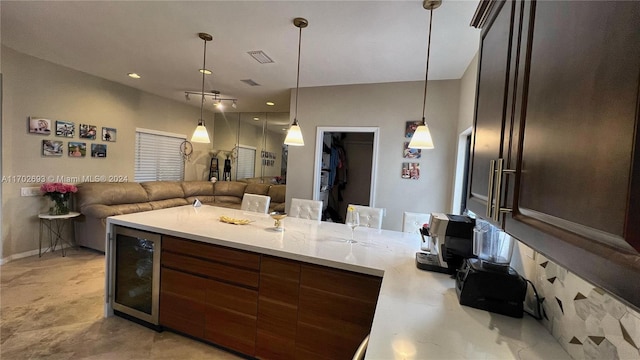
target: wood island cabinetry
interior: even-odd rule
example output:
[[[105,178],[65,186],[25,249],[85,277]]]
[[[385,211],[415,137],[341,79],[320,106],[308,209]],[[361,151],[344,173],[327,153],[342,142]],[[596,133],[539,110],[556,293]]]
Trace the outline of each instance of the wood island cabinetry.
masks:
[[[382,278],[239,250],[164,235],[162,244],[160,302],[160,325],[259,359],[327,359],[350,358],[370,330]]]

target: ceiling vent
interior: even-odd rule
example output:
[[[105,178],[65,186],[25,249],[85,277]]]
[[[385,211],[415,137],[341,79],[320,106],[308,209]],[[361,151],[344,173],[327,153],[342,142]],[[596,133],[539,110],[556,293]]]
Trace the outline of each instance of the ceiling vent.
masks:
[[[260,86],[260,84],[251,79],[244,79],[240,81],[242,82],[249,85],[250,86]]]
[[[275,62],[267,55],[263,52],[264,51],[259,50],[257,51],[249,51],[248,54],[252,56],[255,60],[262,64],[273,63]]]

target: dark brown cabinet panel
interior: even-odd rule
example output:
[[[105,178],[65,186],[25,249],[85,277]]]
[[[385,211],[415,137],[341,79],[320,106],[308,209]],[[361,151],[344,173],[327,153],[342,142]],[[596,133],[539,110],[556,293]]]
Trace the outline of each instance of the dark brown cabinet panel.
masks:
[[[297,358],[347,359],[352,357],[361,342],[369,333],[371,326],[382,278],[313,265],[303,264],[301,268],[297,334],[296,338]]]
[[[515,30],[515,3],[511,1],[494,2],[492,11],[482,32],[481,37],[480,57],[477,88],[474,133],[472,146],[473,150],[469,180],[469,195],[467,203],[468,208],[478,214],[487,214],[487,198],[489,194],[490,161],[503,157],[505,137],[508,133],[504,128],[510,124],[507,118],[507,111],[511,80],[513,76],[510,72],[512,67],[511,62],[514,45],[513,34]]]
[[[300,266],[299,262],[267,256],[263,256],[261,264],[257,334],[256,357],[263,359],[296,359],[296,340],[298,313]]]
[[[494,220],[510,234],[580,276],[607,290],[636,307],[640,307],[640,283],[634,281],[640,274],[640,155],[638,139],[640,105],[640,1],[513,1],[515,13],[511,42],[513,49],[503,59],[509,66],[505,99],[504,92],[495,92],[493,102],[505,104],[505,125],[500,136],[495,135],[497,126],[484,120],[483,104],[492,102],[482,98],[488,93],[482,90],[495,85],[482,74],[486,62],[495,63],[495,58],[481,50],[475,129],[475,142],[471,180],[476,182],[476,168],[489,167],[484,156],[486,148],[482,146],[486,133],[494,138],[489,150],[502,149],[498,153],[509,172],[495,172],[496,186],[493,194],[502,194],[502,200],[494,207],[504,211]],[[477,19],[500,19],[509,2],[500,7],[500,2],[488,1],[487,13]],[[483,29],[483,48],[498,24],[487,20]],[[487,217],[486,209],[481,209],[470,201],[469,208],[481,217]],[[504,30],[498,30],[496,37],[504,35]],[[470,200],[475,190],[472,183]]]
[[[169,269],[163,268],[161,271],[161,282],[159,314],[159,320],[162,325],[196,337],[202,338],[204,334],[205,294],[206,283],[205,279]]]

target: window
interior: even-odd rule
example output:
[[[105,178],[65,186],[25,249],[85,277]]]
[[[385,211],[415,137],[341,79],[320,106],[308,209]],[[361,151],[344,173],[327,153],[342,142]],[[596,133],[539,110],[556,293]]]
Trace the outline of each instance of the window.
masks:
[[[183,180],[184,176],[184,162],[180,150],[180,144],[187,139],[185,135],[174,134],[144,129],[136,129],[135,164],[135,182],[168,180],[179,181]]]
[[[237,149],[237,158],[236,179],[253,178],[255,173],[255,168],[256,148],[242,145],[239,145]]]

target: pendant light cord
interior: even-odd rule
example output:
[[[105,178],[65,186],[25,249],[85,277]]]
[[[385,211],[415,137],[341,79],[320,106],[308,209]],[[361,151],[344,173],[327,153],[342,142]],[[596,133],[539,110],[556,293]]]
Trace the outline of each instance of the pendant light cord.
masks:
[[[297,120],[298,100],[299,83],[300,73],[300,69],[301,47],[301,39],[302,27],[299,27],[299,39],[298,50],[297,67],[297,71],[296,90],[295,109],[294,120],[294,124],[297,124]]]
[[[207,40],[203,39],[204,43],[204,52],[203,61],[202,74],[201,101],[201,113],[199,125],[203,125],[204,123],[203,111],[204,103],[204,97],[205,99],[204,92],[205,79],[206,63],[206,48]]]
[[[432,16],[433,8],[431,8],[430,11],[429,32],[428,33],[428,43],[426,60],[425,81],[424,86],[423,107],[422,111],[423,115],[422,120],[423,120],[423,124],[426,125],[426,103],[427,89],[428,73],[429,69],[430,49],[431,38],[432,20]]]

